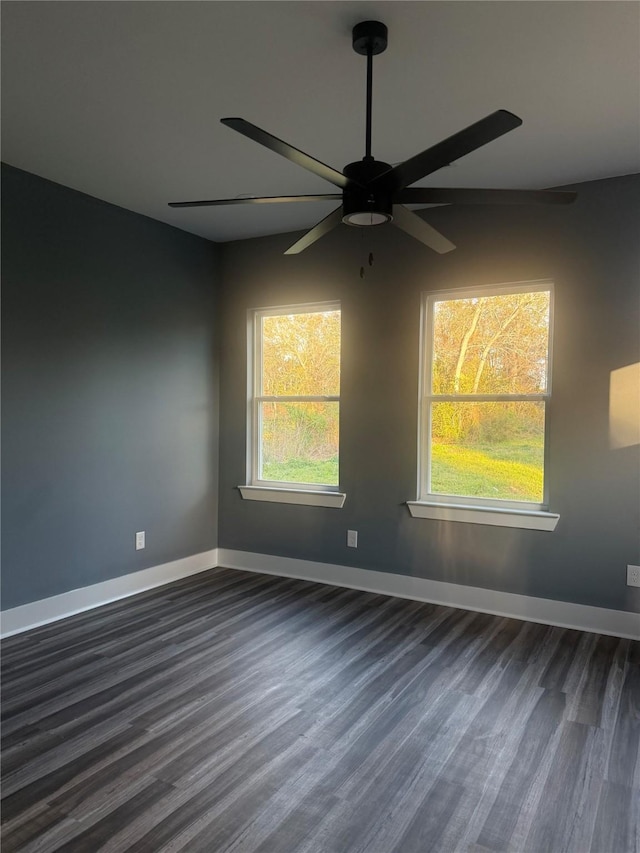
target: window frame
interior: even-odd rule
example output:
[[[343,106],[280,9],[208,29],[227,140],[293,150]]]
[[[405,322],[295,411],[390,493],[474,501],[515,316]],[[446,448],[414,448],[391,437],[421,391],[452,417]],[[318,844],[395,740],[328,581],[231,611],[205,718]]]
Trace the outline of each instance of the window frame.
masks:
[[[548,418],[552,389],[554,306],[554,282],[548,278],[539,280],[502,283],[424,292],[422,296],[420,328],[420,352],[417,501],[409,502],[412,515],[436,518],[449,517],[456,521],[456,509],[460,509],[459,520],[514,526],[531,526],[527,523],[508,523],[505,519],[489,521],[489,517],[501,518],[503,513],[513,515],[517,521],[536,516],[551,516],[555,519],[554,528],[559,516],[548,513],[549,499],[549,427]],[[433,394],[434,328],[434,306],[436,302],[540,291],[549,291],[549,323],[547,349],[546,390],[540,394]],[[545,403],[543,470],[543,497],[541,502],[515,501],[493,498],[444,494],[431,492],[431,407],[434,402],[486,402],[490,401],[507,402],[529,401]],[[448,513],[423,513],[419,511],[420,505],[447,508]],[[481,512],[477,519],[472,519],[466,511],[476,509]]]
[[[340,492],[339,481],[336,485],[307,483],[294,481],[267,480],[258,476],[262,466],[262,448],[260,414],[260,405],[265,402],[336,402],[340,413],[340,395],[264,395],[262,384],[263,379],[262,360],[263,353],[262,318],[272,316],[283,316],[297,314],[323,313],[336,311],[340,312],[340,344],[342,353],[342,311],[339,299],[323,302],[301,303],[293,305],[273,306],[265,308],[250,309],[248,313],[247,404],[247,486],[240,487],[243,498],[253,500],[263,500],[282,503],[297,503],[326,506],[342,506],[346,496]],[[340,451],[338,451],[338,481],[340,477]]]

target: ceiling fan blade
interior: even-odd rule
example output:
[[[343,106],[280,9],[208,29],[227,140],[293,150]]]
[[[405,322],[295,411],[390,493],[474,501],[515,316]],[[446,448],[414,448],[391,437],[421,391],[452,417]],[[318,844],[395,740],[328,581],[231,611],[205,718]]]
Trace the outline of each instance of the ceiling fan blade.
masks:
[[[409,188],[402,189],[396,196],[396,200],[403,204],[485,204],[489,205],[552,204],[569,204],[575,200],[577,193],[564,191],[529,190],[465,188]]]
[[[322,194],[318,195],[271,196],[263,197],[253,196],[229,199],[176,202],[168,203],[168,206],[175,208],[217,206],[221,205],[252,204],[284,203],[331,200],[342,200],[342,194]]]
[[[340,206],[318,223],[301,238],[286,250],[283,254],[287,255],[298,254],[329,232],[342,222],[342,206]]]
[[[393,205],[393,224],[438,253],[443,254],[448,252],[456,248],[454,244],[432,226],[426,222],[416,214],[401,205]]]
[[[240,118],[234,117],[230,118],[222,118],[220,122],[280,155],[292,162],[312,172],[322,178],[342,188],[354,183],[340,172],[310,156],[260,128]]]
[[[377,177],[371,184],[390,181],[396,189],[402,189],[422,178],[455,161],[521,125],[523,120],[506,110],[499,110],[398,165]]]

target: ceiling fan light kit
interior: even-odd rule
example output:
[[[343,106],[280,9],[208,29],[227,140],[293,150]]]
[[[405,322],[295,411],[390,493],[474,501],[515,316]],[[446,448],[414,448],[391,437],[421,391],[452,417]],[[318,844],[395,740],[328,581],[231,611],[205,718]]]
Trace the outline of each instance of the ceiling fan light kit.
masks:
[[[223,124],[338,187],[342,193],[288,196],[251,197],[168,203],[172,207],[202,207],[236,204],[258,204],[342,200],[340,205],[286,250],[285,254],[298,254],[341,223],[359,227],[379,226],[390,222],[441,255],[455,248],[454,244],[404,204],[568,204],[575,199],[577,193],[539,190],[481,189],[414,187],[409,186],[521,125],[523,120],[509,111],[498,110],[450,137],[407,160],[394,166],[374,158],[371,152],[373,68],[373,57],[385,51],[388,43],[387,27],[379,21],[363,21],[352,29],[352,49],[367,59],[365,154],[361,160],[350,163],[340,172],[241,118],[222,118]]]

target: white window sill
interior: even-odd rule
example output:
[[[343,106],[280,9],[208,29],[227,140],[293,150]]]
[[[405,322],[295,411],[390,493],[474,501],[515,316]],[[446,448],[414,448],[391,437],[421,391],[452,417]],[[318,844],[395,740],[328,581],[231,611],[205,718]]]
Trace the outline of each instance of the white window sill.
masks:
[[[346,493],[319,490],[317,491],[291,488],[282,488],[258,486],[237,486],[244,500],[248,500],[303,505],[342,508],[346,498]]]
[[[467,505],[420,501],[406,501],[412,517],[487,525],[550,531],[554,530],[560,518],[559,514],[535,510],[523,510],[489,507],[482,507]]]

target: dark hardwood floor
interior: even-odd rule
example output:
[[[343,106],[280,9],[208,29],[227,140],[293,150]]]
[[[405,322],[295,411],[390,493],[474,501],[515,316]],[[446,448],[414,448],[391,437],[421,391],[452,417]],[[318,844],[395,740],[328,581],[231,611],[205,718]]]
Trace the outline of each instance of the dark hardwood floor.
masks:
[[[508,851],[520,853],[635,853],[640,847],[640,643],[293,580],[217,569],[6,640],[3,647],[3,717],[2,852],[25,851],[271,853],[425,853]]]

